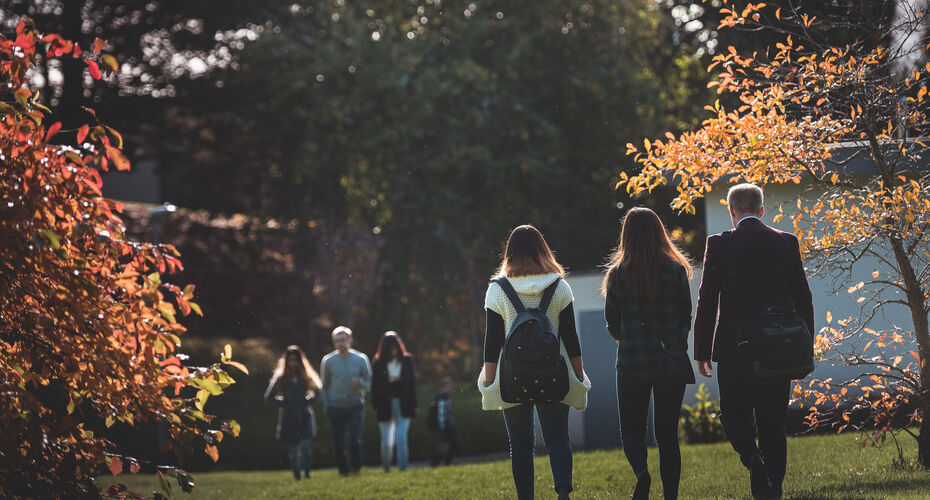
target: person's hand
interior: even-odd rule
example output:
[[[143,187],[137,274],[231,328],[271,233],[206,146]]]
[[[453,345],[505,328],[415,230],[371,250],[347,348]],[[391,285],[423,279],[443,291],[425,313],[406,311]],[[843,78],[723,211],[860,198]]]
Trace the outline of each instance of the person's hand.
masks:
[[[580,371],[575,371],[575,375],[578,380],[583,382],[584,378],[584,373],[583,371],[579,372]]]
[[[698,371],[704,376],[709,378],[713,376],[712,375],[713,369],[711,360],[700,360],[697,362],[698,366]]]
[[[355,388],[356,388],[360,387],[361,383],[361,382],[360,378],[356,377],[352,379],[352,383]]]
[[[494,380],[493,379],[489,380],[487,374],[485,374],[482,378],[482,384],[485,388],[489,387],[493,384]]]

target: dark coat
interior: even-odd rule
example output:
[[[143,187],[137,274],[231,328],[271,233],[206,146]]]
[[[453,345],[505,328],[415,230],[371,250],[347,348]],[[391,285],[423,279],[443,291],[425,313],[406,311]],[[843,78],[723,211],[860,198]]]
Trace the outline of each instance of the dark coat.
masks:
[[[798,239],[792,234],[773,229],[754,217],[740,222],[730,237],[731,248],[725,248],[726,242],[720,234],[707,237],[702,280],[700,287],[694,326],[694,356],[695,360],[736,361],[736,323],[775,306],[793,307],[796,312],[807,324],[809,331],[814,332],[814,316],[812,296],[801,258]],[[727,289],[725,273],[728,265],[734,266],[737,274],[739,300]],[[744,309],[737,310],[740,301]]]
[[[377,420],[382,422],[391,420],[392,412],[388,388],[387,360],[379,359],[374,361],[372,368],[371,401],[377,415]],[[400,397],[401,415],[405,418],[415,418],[417,406],[416,395],[416,386],[413,356],[408,353],[401,359],[401,371],[400,382],[401,386]]]
[[[310,405],[317,399],[316,394],[308,394],[303,384],[298,380],[291,380],[284,383],[282,394],[278,394],[278,386],[281,382],[277,377],[270,382],[265,394],[265,399],[280,407],[277,425],[276,438],[281,441],[290,444],[297,444],[301,438],[313,438],[316,429],[314,413]]]

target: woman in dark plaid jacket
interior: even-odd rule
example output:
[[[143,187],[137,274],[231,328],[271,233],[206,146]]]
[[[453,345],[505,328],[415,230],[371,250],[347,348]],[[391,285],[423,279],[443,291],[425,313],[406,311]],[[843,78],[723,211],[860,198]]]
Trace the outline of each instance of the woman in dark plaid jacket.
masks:
[[[618,343],[617,368],[617,384],[623,449],[637,478],[633,499],[647,499],[651,483],[647,467],[645,436],[650,394],[654,397],[654,428],[661,456],[660,467],[664,498],[677,499],[681,467],[681,459],[678,440],[678,422],[687,379],[669,375],[669,352],[678,351],[678,361],[685,359],[691,322],[691,295],[689,285],[691,270],[688,260],[670,239],[659,217],[651,209],[633,208],[624,217],[619,245],[611,256],[602,289],[606,297],[605,314],[608,332]],[[684,370],[690,370],[690,362],[685,362]]]

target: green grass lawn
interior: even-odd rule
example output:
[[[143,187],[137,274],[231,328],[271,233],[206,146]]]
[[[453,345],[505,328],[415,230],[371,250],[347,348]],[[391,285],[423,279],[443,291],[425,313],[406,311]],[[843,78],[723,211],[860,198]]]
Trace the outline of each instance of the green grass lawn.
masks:
[[[192,495],[182,494],[174,484],[172,498],[235,500],[260,498],[381,499],[487,499],[515,497],[509,460],[489,463],[462,465],[434,469],[417,467],[401,474],[395,470],[386,474],[378,468],[365,468],[359,476],[341,479],[333,469],[316,470],[309,480],[294,481],[289,471],[200,472],[193,475],[197,485]],[[930,499],[930,472],[917,470],[895,470],[890,465],[897,452],[892,445],[881,449],[859,448],[856,434],[789,438],[788,473],[785,484],[785,499]],[[680,498],[748,498],[748,475],[727,443],[703,445],[682,446],[683,464]],[[575,453],[573,499],[629,498],[633,483],[633,476],[621,450]],[[539,456],[536,461],[536,498],[556,498],[551,488],[551,475],[546,456]],[[134,491],[151,492],[157,485],[151,474],[134,477],[120,476]],[[650,468],[653,479],[653,498],[661,498],[657,451],[650,451]],[[906,456],[915,457],[916,445],[911,438],[904,438]],[[100,478],[101,483],[109,482],[113,478]]]

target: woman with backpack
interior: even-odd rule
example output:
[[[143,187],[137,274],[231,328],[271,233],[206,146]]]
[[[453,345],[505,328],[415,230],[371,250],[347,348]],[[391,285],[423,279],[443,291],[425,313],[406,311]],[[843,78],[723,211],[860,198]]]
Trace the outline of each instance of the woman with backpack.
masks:
[[[691,296],[689,282],[691,267],[687,259],[670,239],[659,217],[648,208],[633,208],[624,216],[619,244],[611,255],[602,285],[602,293],[606,296],[605,313],[608,332],[618,342],[617,361],[617,381],[621,436],[624,452],[637,478],[633,499],[648,499],[652,479],[647,470],[647,453],[645,438],[650,394],[654,401],[654,428],[661,458],[660,467],[664,498],[674,500],[678,494],[681,466],[681,458],[678,440],[678,422],[686,384],[694,382],[694,373],[687,353],[688,337],[691,327]]]
[[[563,278],[564,272],[540,232],[530,224],[514,228],[508,239],[501,264],[486,293],[486,327],[483,368],[478,381],[483,410],[502,410],[510,442],[513,475],[518,498],[522,500],[534,498],[534,473],[533,454],[535,437],[533,411],[538,415],[550,460],[555,489],[560,499],[567,499],[572,489],[572,453],[568,430],[569,406],[582,411],[586,406],[590,382],[583,370],[580,344],[575,325],[572,290]]]
[[[302,471],[305,478],[310,477],[312,452],[311,439],[315,433],[315,420],[311,405],[315,400],[321,387],[321,381],[316,371],[312,368],[302,350],[297,345],[290,345],[279,359],[276,368],[265,393],[265,399],[280,407],[277,426],[277,439],[288,445],[291,466],[295,479],[300,480]]]
[[[371,399],[377,417],[381,439],[381,452],[382,466],[385,472],[390,472],[394,449],[396,443],[398,470],[405,471],[408,464],[408,432],[411,419],[415,417],[417,405],[415,389],[416,385],[413,358],[396,332],[388,331],[381,337],[372,368]]]

